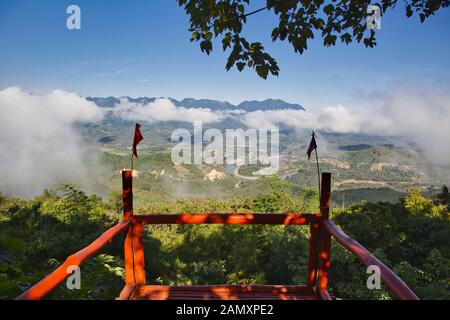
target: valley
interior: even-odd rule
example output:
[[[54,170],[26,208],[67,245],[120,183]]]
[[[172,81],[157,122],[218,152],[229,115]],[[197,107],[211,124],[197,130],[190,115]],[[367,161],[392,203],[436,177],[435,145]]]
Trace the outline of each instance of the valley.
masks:
[[[236,197],[257,195],[265,192],[270,181],[277,179],[288,181],[294,190],[300,190],[306,188],[317,188],[316,164],[314,158],[307,162],[306,151],[310,136],[310,131],[286,126],[280,126],[280,170],[275,176],[258,175],[259,170],[265,170],[262,164],[237,166],[228,164],[220,165],[199,165],[173,164],[170,155],[171,149],[176,144],[169,139],[174,129],[183,128],[192,131],[192,124],[180,121],[141,122],[144,139],[140,145],[139,158],[135,161],[137,194],[137,202],[143,205],[148,202],[163,201],[173,202],[179,199],[197,198],[204,199],[228,199]],[[430,165],[424,153],[412,144],[394,137],[383,137],[374,135],[333,133],[318,131],[318,146],[320,170],[332,172],[334,193],[333,206],[340,206],[364,200],[396,202],[409,188],[418,187],[426,194],[433,195],[449,182],[448,176],[441,175],[446,169]],[[118,192],[120,187],[120,170],[130,166],[130,157],[129,150],[134,122],[121,119],[110,113],[99,124],[83,126],[79,128],[84,138],[99,154],[102,168],[106,168],[101,175],[93,192],[106,196],[113,192]],[[189,107],[199,106],[225,112],[224,107],[236,108],[229,103],[210,100],[184,99]],[[248,128],[235,117],[211,124],[205,124],[206,128],[215,127],[223,132],[228,128]],[[124,99],[100,98],[89,98],[105,108],[114,108],[114,104]],[[259,108],[257,101],[245,102],[246,107],[253,111]],[[147,104],[153,98],[139,98],[131,101]],[[290,108],[292,104],[282,105],[279,100],[275,108]],[[267,103],[263,102],[261,108],[268,108]]]

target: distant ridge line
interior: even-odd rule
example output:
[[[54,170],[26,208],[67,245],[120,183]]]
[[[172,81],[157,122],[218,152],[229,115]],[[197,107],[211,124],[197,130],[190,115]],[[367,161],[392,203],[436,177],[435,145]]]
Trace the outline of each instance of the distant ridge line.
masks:
[[[168,99],[174,103],[177,107],[196,108],[208,108],[212,110],[243,110],[248,112],[255,111],[278,110],[286,109],[305,110],[303,106],[299,104],[287,102],[281,99],[249,100],[243,101],[237,105],[232,104],[226,101],[222,101],[210,99],[203,99],[185,98],[181,100],[174,99],[169,97]],[[86,97],[87,100],[93,102],[100,107],[105,107],[112,108],[124,101],[144,105],[153,102],[159,98],[153,97],[143,97],[133,98],[128,96],[116,97],[111,96],[107,97]]]

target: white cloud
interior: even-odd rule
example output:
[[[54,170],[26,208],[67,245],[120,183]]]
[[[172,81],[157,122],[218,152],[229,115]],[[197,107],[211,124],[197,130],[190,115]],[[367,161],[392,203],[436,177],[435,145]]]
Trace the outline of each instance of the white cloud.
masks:
[[[279,127],[281,125],[288,126],[300,129],[317,129],[334,132],[354,132],[360,130],[359,118],[344,107],[340,105],[327,107],[320,112],[317,113],[306,111],[290,109],[277,110],[257,111],[246,113],[241,120],[248,126],[254,128],[262,128],[266,129]]]
[[[184,121],[188,122],[201,121],[205,123],[212,123],[221,121],[228,116],[225,112],[214,112],[207,108],[193,108],[177,107],[168,99],[160,98],[162,99],[157,99],[153,102],[144,105],[123,101],[115,107],[111,109],[114,115],[126,120],[137,121],[157,122],[158,121]]]
[[[76,122],[90,122],[100,120],[103,114],[100,108],[75,94],[59,90],[54,91],[47,95],[42,96],[30,94],[17,87],[11,87],[0,91],[0,168],[0,190],[15,196],[30,197],[40,194],[44,188],[53,187],[56,183],[63,182],[81,183],[86,176],[86,169],[84,149],[78,135],[73,126]]]
[[[450,165],[450,90],[445,91],[431,88],[419,87],[407,87],[403,86],[394,88],[388,91],[379,93],[374,97],[372,101],[366,101],[366,107],[372,107],[372,109],[367,113],[362,131],[368,133],[406,137],[417,143],[418,146],[426,152],[430,160],[434,163],[446,165]]]
[[[341,105],[327,107],[317,112],[304,111],[287,109],[283,110],[256,111],[245,114],[241,120],[247,125],[256,128],[273,128],[282,125],[300,129],[312,129],[343,133],[360,133],[395,136],[408,138],[424,150],[429,158],[433,163],[446,165],[450,165],[450,90],[441,90],[429,88],[406,86],[397,86],[384,91],[377,92],[359,100],[357,109],[351,110]]]

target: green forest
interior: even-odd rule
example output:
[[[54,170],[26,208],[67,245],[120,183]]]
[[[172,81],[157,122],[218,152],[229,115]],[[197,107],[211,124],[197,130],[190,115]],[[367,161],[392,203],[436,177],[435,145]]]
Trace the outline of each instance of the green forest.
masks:
[[[158,225],[146,227],[144,237],[147,283],[180,285],[185,284],[303,284],[306,280],[309,228],[301,226]],[[113,193],[107,200],[95,195],[88,195],[73,185],[61,185],[32,200],[13,199],[0,193],[0,299],[11,299],[55,269],[69,255],[87,245],[103,232],[121,220],[121,194]],[[417,189],[412,189],[396,203],[373,203],[363,202],[331,211],[331,219],[345,231],[372,252],[403,279],[421,299],[450,299],[450,228],[449,209],[450,200],[448,189],[444,188],[441,193],[428,199]],[[134,214],[215,212],[269,212],[275,214],[295,211],[316,212],[318,207],[318,192],[313,189],[294,189],[288,182],[268,177],[269,191],[260,195],[222,200],[181,200],[171,203],[154,202],[136,209]],[[63,284],[46,299],[115,299],[124,285],[123,252],[123,234],[112,241],[100,254],[83,265],[81,269],[81,290],[68,290]],[[366,268],[356,258],[334,241],[331,252],[330,293],[338,299],[393,299],[387,289],[369,290],[366,286]]]

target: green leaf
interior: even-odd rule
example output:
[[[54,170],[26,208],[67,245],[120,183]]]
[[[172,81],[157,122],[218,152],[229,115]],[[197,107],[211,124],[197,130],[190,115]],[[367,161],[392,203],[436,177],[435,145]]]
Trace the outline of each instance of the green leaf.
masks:
[[[241,72],[244,68],[245,67],[245,63],[243,62],[238,62],[236,65],[238,70]]]
[[[330,46],[334,46],[337,38],[335,35],[328,34],[324,39],[324,45],[328,47]]]
[[[257,73],[261,78],[266,79],[267,79],[268,73],[268,67],[265,65],[261,65],[263,66],[257,66],[256,69]]]
[[[334,7],[332,4],[330,4],[326,5],[323,9],[324,13],[328,14],[326,15],[331,15],[332,11],[333,13]]]
[[[405,9],[406,9],[406,15],[408,18],[412,16],[413,12],[410,4],[408,4]]]
[[[195,30],[192,34],[191,39],[191,41],[196,41],[200,39],[200,33],[196,31]]]
[[[200,45],[201,51],[204,52],[209,55],[212,51],[212,42],[208,40],[205,40],[200,43]]]
[[[424,22],[426,17],[424,13],[420,13],[422,14],[419,14],[420,22],[423,23]]]

